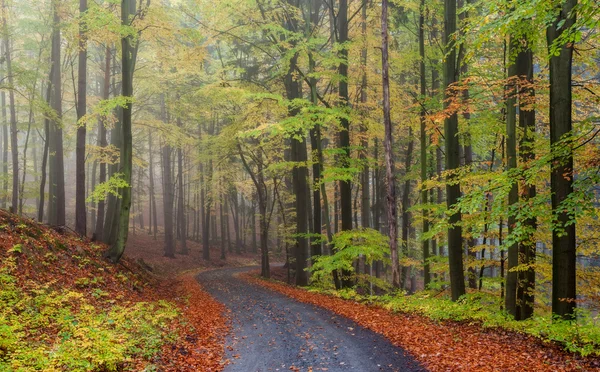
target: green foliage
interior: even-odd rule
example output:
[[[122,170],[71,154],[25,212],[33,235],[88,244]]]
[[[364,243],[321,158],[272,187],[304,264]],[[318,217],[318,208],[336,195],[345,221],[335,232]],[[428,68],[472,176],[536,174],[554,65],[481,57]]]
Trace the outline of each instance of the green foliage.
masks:
[[[111,194],[117,197],[121,197],[119,191],[121,188],[130,187],[126,180],[124,180],[122,173],[115,173],[105,182],[98,184],[92,193],[86,200],[88,202],[92,201],[95,202],[105,200],[108,195]]]
[[[388,252],[389,241],[386,236],[375,230],[366,228],[347,231],[343,231],[335,235],[332,240],[333,254],[329,256],[313,256],[313,264],[310,269],[312,282],[315,286],[323,288],[330,288],[332,285],[332,278],[333,272],[340,271],[349,272],[353,279],[358,285],[369,284],[384,288],[388,286],[385,282],[370,275],[357,275],[353,263],[361,257],[367,265],[371,265],[374,261],[382,261],[389,264]]]
[[[179,315],[171,304],[162,301],[155,303],[140,302],[115,305],[109,300],[101,306],[91,303],[81,292],[62,290],[54,290],[50,284],[39,286],[32,283],[29,290],[23,290],[17,283],[17,279],[11,272],[16,266],[6,261],[0,271],[0,370],[20,371],[37,370],[64,370],[75,371],[96,370],[115,371],[123,368],[131,357],[140,355],[147,359],[159,353],[162,345],[174,337],[168,332],[168,324]],[[105,297],[106,293],[99,291],[95,297]]]

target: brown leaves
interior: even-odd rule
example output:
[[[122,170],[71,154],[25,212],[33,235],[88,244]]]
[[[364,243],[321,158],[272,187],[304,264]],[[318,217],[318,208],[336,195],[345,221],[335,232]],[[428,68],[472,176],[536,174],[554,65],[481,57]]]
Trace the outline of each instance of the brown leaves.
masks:
[[[322,307],[348,318],[365,327],[383,335],[395,345],[408,351],[427,368],[433,371],[559,371],[599,370],[597,361],[585,359],[566,353],[555,346],[543,344],[535,338],[501,330],[486,329],[476,324],[446,322],[439,324],[416,314],[397,314],[376,306],[371,306],[330,296],[307,291],[280,283],[262,280],[247,274],[244,279],[282,293],[299,301]]]
[[[185,318],[180,321],[176,326],[179,336],[175,343],[164,346],[161,363],[165,371],[221,371],[224,367],[221,361],[224,354],[224,338],[229,328],[224,314],[226,310],[224,306],[215,300],[201,288],[199,284],[191,274],[187,274],[178,282],[170,283],[163,289],[170,292],[169,298],[177,303]],[[183,299],[188,295],[187,302]]]

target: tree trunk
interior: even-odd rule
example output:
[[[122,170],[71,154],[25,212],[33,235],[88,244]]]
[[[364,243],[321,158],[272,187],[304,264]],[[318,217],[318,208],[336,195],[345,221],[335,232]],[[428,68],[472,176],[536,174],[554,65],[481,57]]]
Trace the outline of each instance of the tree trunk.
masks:
[[[9,88],[10,118],[10,132],[12,163],[13,170],[12,175],[12,186],[11,213],[18,213],[19,187],[19,175],[18,152],[18,135],[14,89],[14,79],[12,67],[11,50],[8,28],[8,9],[4,0],[2,1],[3,15],[3,20],[4,38],[3,42],[4,46],[4,56],[6,63],[6,68]],[[57,16],[55,13],[55,22]],[[60,53],[58,59],[60,62]]]
[[[565,41],[561,44],[559,40],[557,54],[551,55],[549,72],[550,76],[550,140],[553,152],[558,152],[561,141],[567,141],[561,144],[564,150],[553,158],[551,175],[552,209],[554,214],[552,232],[552,313],[567,319],[573,318],[576,305],[576,225],[571,220],[568,211],[563,205],[573,191],[573,144],[569,137],[572,131],[572,69],[573,43]],[[575,22],[577,0],[564,0],[555,20],[547,29],[547,40],[551,50],[565,30],[569,30]]]
[[[51,58],[53,66],[51,84],[52,84],[51,107],[54,111],[55,119],[50,122],[49,143],[49,199],[48,224],[56,226],[65,226],[65,192],[62,123],[61,62],[61,38],[59,26],[61,21],[59,15],[56,1],[53,6],[53,12],[52,51]]]
[[[80,121],[86,115],[87,75],[87,41],[85,20],[80,19],[79,28],[79,44],[78,67],[77,115],[78,124],[77,129],[76,152],[76,194],[75,231],[80,235],[85,236],[87,231],[85,191],[85,162],[86,140],[86,125]],[[80,0],[80,17],[83,17],[87,10],[87,0]]]
[[[508,69],[508,81],[506,105],[506,126],[507,136],[506,143],[507,171],[510,176],[511,187],[508,198],[508,232],[510,236],[515,229],[516,219],[516,214],[515,205],[518,201],[519,197],[518,192],[518,186],[515,173],[517,170],[517,142],[516,119],[517,88],[516,86],[517,74],[516,65],[512,62]],[[508,262],[506,278],[505,308],[507,312],[516,318],[517,316],[517,273],[516,268],[519,263],[518,243],[514,239],[514,243],[509,246],[507,254]],[[515,48],[518,48],[518,42],[511,37],[509,41],[509,58],[514,55]]]
[[[224,196],[222,193],[221,196],[219,204],[219,211],[220,233],[220,241],[221,255],[220,259],[225,260],[226,258],[226,246],[225,229],[226,225],[224,213]]]
[[[395,172],[393,150],[393,140],[390,103],[388,42],[388,0],[382,0],[382,16],[381,20],[382,28],[382,75],[383,97],[383,111],[385,132],[384,141],[386,170],[387,192],[387,218],[392,270],[392,283],[395,288],[400,288],[400,272],[397,241],[397,209],[395,179]]]
[[[203,260],[210,260],[210,233],[211,211],[211,203],[214,196],[209,190],[210,185],[212,182],[212,162],[210,159],[209,161],[206,178],[205,188],[206,196],[205,214],[203,230]]]
[[[402,201],[402,207],[401,211],[402,215],[401,233],[402,249],[402,253],[403,257],[407,258],[410,256],[409,251],[410,223],[412,216],[409,210],[410,208],[410,203],[411,181],[408,176],[412,162],[414,143],[413,139],[412,128],[409,127],[408,137],[409,141],[406,152],[405,163],[405,173],[406,179],[403,186]],[[410,283],[409,279],[411,267],[407,266],[403,266],[401,272],[401,287],[410,291]]]
[[[118,210],[118,221],[115,241],[106,255],[109,260],[113,262],[118,262],[124,252],[128,236],[132,193],[132,161],[133,157],[132,136],[132,102],[128,102],[122,109],[122,121],[121,134],[123,142],[120,153],[120,170],[127,185],[121,189],[120,207]],[[122,95],[130,101],[133,97],[133,76],[135,61],[135,49],[132,44],[133,40],[133,36],[129,35],[121,38],[122,50]],[[130,25],[130,16],[135,14],[136,10],[136,5],[134,0],[122,0],[121,11],[121,21],[123,25]]]
[[[142,178],[143,180],[143,169],[140,167],[138,171],[138,184],[136,192],[137,208],[138,218],[140,226],[140,230],[144,230],[145,229],[144,224],[144,217],[142,209],[143,183]]]
[[[47,175],[47,167],[49,151],[50,122],[51,121],[47,117],[44,120],[44,129],[45,137],[42,158],[41,173],[39,193],[40,195],[38,207],[38,222],[42,222],[44,218],[45,194]],[[47,87],[46,94],[46,101],[49,106],[51,102],[52,86],[50,82]],[[50,76],[50,80],[52,79],[53,71],[54,66],[51,66]],[[3,117],[5,113],[3,109]]]
[[[183,171],[184,173],[183,164],[183,150],[180,146],[178,149],[178,160],[177,158],[178,166],[178,225],[181,249],[181,254],[186,255],[188,254],[187,241],[187,226],[185,210],[184,208],[185,204],[184,196]],[[177,121],[180,128],[183,126],[180,118],[178,118]]]
[[[148,129],[148,137],[149,159],[149,199],[151,212],[149,216],[149,230],[154,232],[153,233],[154,240],[157,240],[157,209],[155,193],[154,163],[154,159],[152,147],[153,143],[151,129]]]
[[[352,230],[352,197],[351,182],[348,180],[339,180],[340,200],[341,224],[341,231],[347,231]],[[340,100],[340,105],[344,111],[348,108],[349,103],[348,80],[348,53],[347,46],[343,46],[339,53],[339,57],[341,61],[338,67],[338,73],[340,77],[338,92]],[[341,130],[339,132],[339,144],[340,148],[343,153],[340,157],[342,168],[350,168],[350,123],[346,116],[340,119]],[[340,0],[337,18],[338,22],[338,44],[343,45],[349,40],[348,35],[348,0]],[[349,272],[343,272],[341,281],[342,287],[349,287],[353,285]]]
[[[173,232],[173,194],[171,164],[171,152],[172,150],[170,146],[165,144],[162,150],[163,181],[163,196],[164,230],[164,257],[175,258],[175,246]]]
[[[105,219],[105,214],[106,202],[104,198],[98,201],[98,206],[95,230],[95,240],[104,241]],[[105,58],[104,77],[102,95],[102,100],[108,100],[110,93],[111,58],[112,59],[110,46],[106,46]],[[107,146],[107,132],[105,124],[106,118],[104,117],[98,120],[98,146],[104,150]],[[97,181],[101,184],[106,182],[107,170],[106,171],[107,166],[104,161],[100,163],[99,180]]]
[[[3,139],[2,144],[3,144],[2,157],[2,169],[4,178],[2,189],[3,191],[1,201],[1,205],[2,209],[7,209],[8,189],[8,176],[9,172],[8,167],[8,150],[9,132],[7,119],[6,98],[6,94],[3,89],[0,93],[1,106],[2,114],[2,135]],[[1,54],[5,56],[4,47],[4,43],[1,43]],[[5,76],[0,76],[1,80],[4,81]]]
[[[523,84],[520,88],[519,103],[519,125],[523,134],[520,143],[520,158],[525,169],[527,169],[535,158],[534,148],[535,120],[536,112],[530,105],[535,96],[535,89],[533,85],[533,53],[527,40],[527,48],[521,51],[517,57],[517,74]],[[520,256],[527,270],[519,271],[518,280],[519,285],[517,297],[520,303],[520,319],[527,319],[533,316],[534,304],[535,279],[536,243],[534,235],[537,228],[537,222],[535,217],[531,216],[522,221],[527,233],[520,243]],[[524,203],[531,203],[536,196],[536,185],[523,179],[520,193]]]
[[[106,208],[103,238],[103,242],[110,245],[116,240],[116,224],[120,201],[116,196],[110,194],[106,201]],[[111,145],[119,149],[122,147],[122,139],[120,135],[122,123],[122,110],[119,106],[115,111],[115,115],[117,119],[111,131]],[[113,95],[121,95],[121,86],[117,85],[116,80],[118,69],[116,57],[116,47],[112,55],[112,65],[113,77],[111,82],[112,86]],[[109,180],[118,171],[118,164],[110,164],[107,171]]]
[[[428,158],[427,156],[428,148],[426,128],[426,112],[424,102],[427,94],[426,89],[425,62],[425,42],[424,37],[425,29],[425,0],[421,0],[420,4],[419,23],[419,43],[420,61],[419,65],[420,69],[420,99],[422,99],[420,117],[420,162],[421,192],[422,216],[423,220],[422,225],[422,235],[428,234],[429,228],[428,211],[425,206],[428,202],[428,192],[425,183],[427,179]],[[421,237],[421,245],[423,257],[424,269],[424,285],[426,289],[429,285],[431,280],[429,260],[430,253],[429,250],[429,239]]]
[[[449,218],[448,237],[448,249],[452,300],[456,301],[461,296],[465,294],[465,289],[462,240],[461,215],[460,211],[454,211]],[[456,81],[456,47],[452,38],[456,31],[456,0],[445,0],[444,15],[445,20],[444,29],[444,38],[443,42],[446,52],[446,59],[444,67],[445,90],[444,99],[444,109],[449,109],[449,100],[452,99],[451,87]],[[460,167],[458,131],[458,118],[456,112],[451,112],[445,120],[444,127],[446,162],[446,170],[451,172]],[[449,211],[453,209],[461,195],[459,179],[455,176],[448,176],[446,190],[447,207]]]

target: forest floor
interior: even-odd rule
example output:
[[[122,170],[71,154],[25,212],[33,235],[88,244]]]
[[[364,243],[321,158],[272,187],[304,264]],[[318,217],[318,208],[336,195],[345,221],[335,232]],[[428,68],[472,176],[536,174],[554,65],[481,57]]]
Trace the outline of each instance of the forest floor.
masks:
[[[190,255],[170,259],[162,258],[162,244],[142,235],[133,236],[122,260],[113,265],[102,258],[107,246],[81,238],[67,229],[50,227],[0,210],[0,371],[33,370],[56,371],[70,370],[125,371],[218,371],[223,369],[224,338],[229,328],[226,308],[200,287],[194,277],[198,272],[213,267],[248,265],[253,262],[247,254],[226,260],[214,260],[207,264],[198,258],[199,246],[190,241]],[[213,257],[218,257],[217,249],[213,249]]]
[[[130,233],[125,254],[129,258],[135,261],[157,275],[162,278],[173,278],[186,272],[213,268],[250,266],[258,264],[257,258],[257,254],[246,252],[239,254],[227,251],[225,260],[220,259],[220,248],[216,246],[212,246],[210,250],[210,261],[205,261],[202,257],[202,244],[191,240],[187,241],[188,254],[184,255],[180,254],[180,241],[176,242],[177,246],[175,258],[170,258],[164,257],[164,245],[163,241],[164,237],[160,234],[155,241],[153,236],[146,233],[142,233],[138,230],[135,235]]]
[[[351,370],[364,372],[377,371],[422,371],[426,370],[402,349],[395,346],[381,335],[357,324],[352,320],[316,306],[297,301],[274,291],[238,278],[238,274],[245,273],[255,269],[246,267],[204,271],[196,277],[203,287],[220,302],[230,309],[232,331],[227,339],[226,364],[225,370],[233,372],[262,371],[340,371]]]
[[[250,283],[289,297],[297,301],[331,311],[383,336],[397,347],[407,350],[408,354],[429,370],[438,371],[600,371],[600,358],[586,358],[564,351],[557,345],[543,342],[537,338],[514,332],[496,328],[485,328],[475,322],[437,322],[418,314],[410,313],[396,313],[376,305],[365,304],[291,286],[280,281],[262,279],[256,273],[245,273],[240,277]],[[274,277],[285,278],[285,269],[279,268],[272,271]]]

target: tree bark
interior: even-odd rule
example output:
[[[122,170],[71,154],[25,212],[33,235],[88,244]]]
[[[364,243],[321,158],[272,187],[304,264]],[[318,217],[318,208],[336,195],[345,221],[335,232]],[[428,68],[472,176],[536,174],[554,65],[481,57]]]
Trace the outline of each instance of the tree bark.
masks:
[[[338,21],[338,43],[343,46],[339,53],[339,57],[341,61],[338,67],[338,74],[340,75],[338,91],[340,105],[344,110],[348,109],[349,102],[348,81],[348,49],[344,44],[349,40],[348,35],[348,0],[340,0],[337,17]],[[350,180],[339,180],[340,200],[341,224],[341,231],[347,231],[352,230],[352,193]],[[350,168],[350,124],[347,117],[340,118],[341,129],[339,132],[339,144],[340,148],[343,153],[340,157],[342,168]],[[351,287],[353,283],[348,272],[343,272],[341,280],[342,287]]]
[[[422,235],[428,234],[429,228],[428,211],[425,206],[428,202],[428,191],[425,185],[427,178],[428,159],[427,152],[428,148],[426,126],[426,113],[424,102],[422,102],[420,116],[420,162],[421,192],[422,216],[423,220],[422,225]],[[420,69],[420,99],[424,101],[427,94],[426,90],[425,47],[425,41],[424,37],[425,33],[425,0],[421,0],[420,4],[419,23],[419,45],[420,61],[419,65]],[[421,237],[421,245],[423,257],[424,269],[424,285],[426,289],[429,285],[431,280],[429,260],[430,254],[429,239]]]
[[[96,222],[94,236],[94,240],[104,241],[104,227],[106,202],[104,198],[98,201]],[[112,59],[110,46],[106,46],[105,57],[104,76],[102,92],[102,100],[108,100],[110,93],[110,85],[111,59]],[[107,145],[107,133],[105,124],[106,118],[100,118],[98,124],[98,146],[102,149],[106,149]],[[99,165],[100,169],[98,182],[101,184],[106,182],[106,168],[107,168],[106,164],[103,160]]]
[[[3,89],[0,93],[1,106],[2,114],[2,142],[3,146],[2,151],[2,162],[3,180],[1,204],[2,209],[7,209],[8,193],[8,176],[9,172],[8,167],[8,152],[9,144],[8,146],[9,136],[9,126],[7,120],[6,98],[6,94]],[[1,43],[1,54],[5,56],[4,47],[4,43]],[[0,76],[3,82],[5,76]]]
[[[155,191],[154,161],[153,151],[152,149],[153,143],[151,129],[148,129],[148,138],[149,160],[149,199],[151,212],[149,216],[149,230],[153,232],[154,240],[157,240],[157,233],[158,229],[157,224],[157,209]]]
[[[188,254],[187,241],[187,226],[185,210],[184,208],[185,204],[184,196],[183,171],[183,150],[180,146],[177,152],[178,160],[177,158],[178,166],[178,225],[180,241],[180,246],[181,254],[186,255]],[[180,117],[177,120],[178,125],[181,129],[182,125],[183,127]]]
[[[87,77],[87,41],[85,20],[82,19],[87,11],[87,0],[80,0],[79,44],[78,67],[77,115],[78,126],[77,128],[76,151],[76,190],[75,231],[82,236],[86,236],[87,228],[85,186],[85,162],[86,140],[86,125],[80,121],[86,115]]]
[[[451,175],[447,178],[446,191],[446,197],[447,207],[450,212],[448,232],[448,249],[452,300],[456,301],[461,296],[465,294],[464,267],[463,260],[462,229],[460,225],[461,217],[460,210],[453,211],[461,195],[459,179],[455,175]],[[449,100],[455,98],[451,92],[451,86],[457,81],[456,56],[456,47],[452,38],[456,31],[456,0],[445,0],[444,15],[444,38],[443,42],[446,52],[446,61],[444,67],[444,76],[445,84],[444,107],[447,111],[449,107]],[[444,128],[446,161],[446,170],[452,172],[460,167],[458,131],[458,118],[456,112],[451,112],[445,120]]]
[[[44,131],[45,135],[43,151],[42,157],[41,172],[39,193],[40,195],[38,207],[38,222],[42,222],[44,218],[44,211],[46,190],[47,170],[49,150],[50,122],[49,118],[45,116],[44,121]],[[46,102],[50,107],[52,90],[52,85],[53,84],[49,83],[46,89]],[[53,71],[54,66],[51,66],[50,75],[49,73],[50,80],[52,79]]]
[[[553,159],[551,174],[552,208],[555,221],[552,228],[552,312],[562,318],[569,319],[573,318],[576,305],[576,225],[572,222],[567,210],[562,205],[569,197],[573,191],[573,144],[569,137],[572,131],[572,72],[573,42],[555,45],[565,30],[569,30],[575,22],[577,0],[564,0],[555,20],[547,29],[547,39],[551,54],[554,45],[558,47],[557,53],[551,55],[549,72],[550,76],[550,143],[555,155]],[[565,148],[561,152],[559,146]]]
[[[410,229],[411,225],[410,222],[412,218],[411,212],[409,210],[411,206],[410,196],[411,188],[411,181],[407,176],[410,171],[412,161],[414,145],[412,129],[410,126],[408,129],[408,141],[405,159],[405,174],[406,178],[404,182],[402,196],[402,206],[401,210],[402,218],[401,231],[402,253],[405,258],[409,258],[409,247]],[[410,281],[409,279],[411,267],[407,266],[403,266],[401,270],[401,287],[402,287],[410,292]]]
[[[173,194],[171,164],[171,154],[172,150],[170,146],[165,144],[162,150],[163,182],[163,202],[164,224],[164,257],[175,258],[175,251],[173,231]]]
[[[523,134],[519,146],[520,158],[525,169],[529,167],[531,162],[535,160],[534,145],[535,124],[536,116],[535,110],[532,106],[535,95],[535,89],[533,85],[533,53],[527,40],[527,47],[517,55],[517,73],[520,78],[521,85],[519,91],[519,126]],[[518,279],[519,284],[517,296],[520,303],[520,319],[527,319],[533,316],[534,304],[535,276],[536,246],[534,234],[537,228],[537,222],[535,216],[526,216],[523,223],[526,233],[519,246],[519,253],[522,260],[527,269],[519,272]],[[522,176],[521,196],[524,203],[530,203],[536,196],[536,189],[535,184],[530,183]]]
[[[7,78],[9,87],[10,119],[10,132],[12,163],[13,170],[12,175],[12,186],[11,213],[18,213],[19,188],[19,175],[18,152],[18,135],[15,100],[14,89],[14,79],[12,67],[11,49],[8,26],[8,7],[4,0],[2,1],[3,15],[3,20],[4,38],[3,42],[4,46],[4,56],[6,64]]]
[[[397,209],[395,179],[395,172],[393,150],[393,130],[391,118],[389,78],[388,31],[388,0],[382,0],[382,15],[381,19],[382,29],[382,74],[383,96],[383,111],[385,132],[384,141],[386,171],[387,193],[386,197],[387,201],[387,218],[392,270],[392,285],[396,288],[400,288],[400,272],[397,241]]]
[[[362,148],[359,157],[363,162],[363,167],[361,175],[361,226],[364,228],[371,228],[370,217],[371,204],[370,201],[370,169],[368,161],[369,146],[368,127],[364,123],[361,128],[362,133],[361,146]],[[366,105],[368,101],[368,79],[367,74],[368,52],[368,44],[367,39],[368,35],[367,24],[367,16],[368,0],[362,0],[361,21],[361,31],[364,44],[361,51],[361,64],[363,69],[361,87],[360,101],[366,114]]]
[[[118,219],[117,232],[115,241],[106,255],[109,260],[113,262],[119,261],[125,249],[129,231],[130,214],[132,193],[132,161],[133,157],[132,136],[132,102],[128,101],[122,109],[122,121],[121,134],[123,142],[120,153],[120,170],[127,185],[121,189],[120,207],[118,210]],[[122,95],[130,101],[133,97],[133,75],[135,64],[135,48],[132,44],[134,39],[130,34],[121,38],[122,50]],[[130,16],[134,15],[136,11],[136,5],[134,0],[122,0],[121,7],[121,21],[123,25],[130,25]]]
[[[59,26],[61,22],[58,11],[58,1],[54,0],[53,9],[52,51],[51,58],[53,66],[51,83],[52,85],[51,106],[54,111],[54,120],[51,119],[49,137],[49,198],[48,223],[55,226],[64,226],[66,222],[65,219],[65,192],[64,167],[62,125],[62,103],[61,70],[61,38]]]
[[[506,129],[507,133],[506,144],[507,170],[510,176],[511,187],[509,192],[508,201],[508,232],[510,236],[513,232],[516,224],[516,212],[515,208],[519,198],[518,191],[518,184],[515,175],[517,168],[517,142],[516,119],[517,89],[516,84],[517,74],[516,65],[512,62],[508,69],[508,81],[506,105]],[[516,241],[508,247],[507,257],[508,261],[506,279],[505,308],[507,312],[516,318],[517,316],[517,273],[516,268],[519,263],[518,243]],[[509,41],[509,51],[508,56],[513,56],[518,42],[511,37]]]

